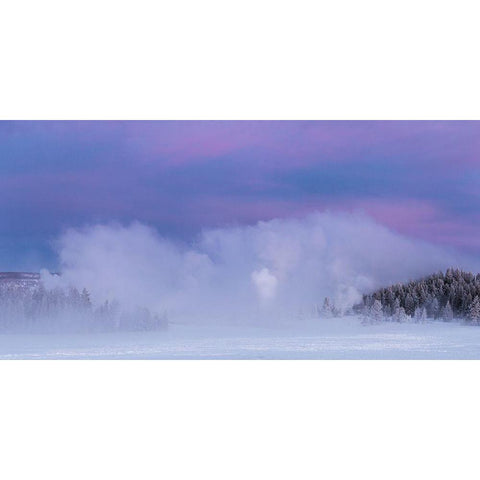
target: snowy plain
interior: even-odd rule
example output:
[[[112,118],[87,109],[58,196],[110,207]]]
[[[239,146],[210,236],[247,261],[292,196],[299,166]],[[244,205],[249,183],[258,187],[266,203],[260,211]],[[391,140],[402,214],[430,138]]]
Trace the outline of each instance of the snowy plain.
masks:
[[[387,322],[363,325],[359,317],[348,317],[299,322],[295,324],[275,326],[196,326],[184,324],[172,324],[166,331],[152,332],[130,332],[75,334],[0,334],[0,359],[234,359],[480,359],[480,327],[469,326],[456,322],[429,321],[421,324]]]

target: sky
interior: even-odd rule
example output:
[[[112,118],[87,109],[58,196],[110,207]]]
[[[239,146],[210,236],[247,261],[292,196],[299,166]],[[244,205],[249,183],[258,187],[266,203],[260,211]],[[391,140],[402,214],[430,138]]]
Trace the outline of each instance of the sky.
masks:
[[[55,240],[67,228],[114,221],[126,224],[137,221],[153,227],[163,235],[190,241],[204,228],[252,224],[261,220],[302,216],[315,211],[362,212],[396,232],[480,256],[480,122],[474,121],[37,121],[0,121],[0,270],[37,270],[43,267],[56,269]]]

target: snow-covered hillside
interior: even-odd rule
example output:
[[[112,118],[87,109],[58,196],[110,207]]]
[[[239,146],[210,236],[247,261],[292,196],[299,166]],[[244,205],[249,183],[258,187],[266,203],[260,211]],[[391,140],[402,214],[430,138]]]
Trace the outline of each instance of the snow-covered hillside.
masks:
[[[18,288],[22,288],[35,287],[39,284],[40,278],[40,274],[33,272],[0,272],[0,287]]]

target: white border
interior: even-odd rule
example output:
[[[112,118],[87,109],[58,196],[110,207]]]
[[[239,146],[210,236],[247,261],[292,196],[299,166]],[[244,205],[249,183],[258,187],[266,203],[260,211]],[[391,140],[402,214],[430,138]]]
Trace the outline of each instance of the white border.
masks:
[[[112,478],[225,479],[313,479],[324,478],[333,479],[478,478],[476,434],[479,428],[478,409],[477,362],[313,361],[36,361],[13,361],[0,363],[3,389],[0,404],[2,415],[0,472],[3,478],[94,479]]]
[[[400,3],[382,0],[288,1],[245,0],[241,2],[214,0],[137,1],[85,0],[81,2],[3,0],[0,14],[1,73],[0,78],[0,118],[7,119],[478,119],[480,111],[478,45],[478,2],[461,0],[455,1],[405,0]]]

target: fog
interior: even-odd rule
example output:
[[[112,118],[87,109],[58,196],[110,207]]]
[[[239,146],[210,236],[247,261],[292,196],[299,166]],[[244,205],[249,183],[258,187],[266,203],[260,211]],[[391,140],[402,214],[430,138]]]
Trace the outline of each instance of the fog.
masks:
[[[129,225],[111,224],[94,225],[65,231],[57,241],[61,276],[54,276],[42,270],[42,280],[47,289],[72,286],[89,290],[93,304],[116,300],[125,310],[142,307],[168,316],[169,321],[200,324],[211,322],[238,323],[267,322],[271,324],[281,320],[293,320],[307,316],[328,296],[333,299],[337,307],[344,312],[361,299],[362,294],[380,286],[416,278],[452,266],[477,271],[478,263],[453,251],[395,233],[362,214],[315,213],[302,218],[276,219],[247,226],[235,226],[203,230],[191,243],[184,243],[160,236],[155,229],[137,222]]]

